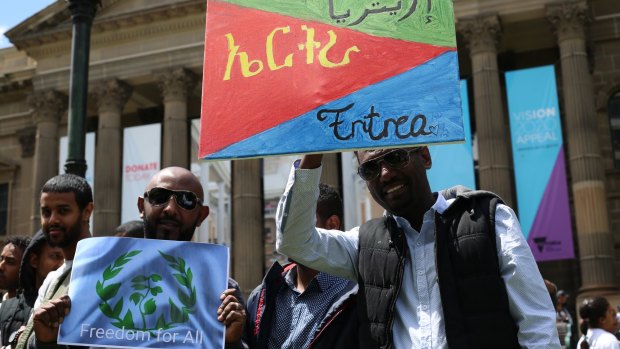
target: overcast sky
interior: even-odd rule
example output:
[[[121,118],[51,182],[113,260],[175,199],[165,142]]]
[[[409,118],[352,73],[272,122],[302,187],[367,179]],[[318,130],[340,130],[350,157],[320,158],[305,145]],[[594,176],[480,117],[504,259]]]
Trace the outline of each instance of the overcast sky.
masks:
[[[0,35],[0,48],[12,46],[8,40],[4,35],[5,32],[39,11],[56,1],[65,1],[63,0],[24,0],[20,1],[0,0],[2,2],[0,5]]]

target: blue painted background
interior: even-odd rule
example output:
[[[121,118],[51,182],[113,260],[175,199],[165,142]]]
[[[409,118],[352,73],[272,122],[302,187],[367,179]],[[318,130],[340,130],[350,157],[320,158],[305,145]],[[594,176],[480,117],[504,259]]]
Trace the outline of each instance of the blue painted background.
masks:
[[[461,79],[460,86],[465,143],[444,145],[437,145],[429,147],[432,159],[432,168],[427,171],[427,175],[431,186],[431,190],[437,191],[457,185],[462,185],[475,190],[475,178],[469,108],[467,86],[467,82]]]
[[[78,244],[72,272],[69,294],[72,300],[73,307],[60,328],[59,343],[101,346],[162,348],[223,348],[224,327],[217,319],[217,309],[221,303],[219,296],[227,287],[228,250],[225,246],[199,243],[141,239],[106,237],[83,239]],[[130,299],[130,295],[136,291],[132,286],[131,280],[136,276],[157,273],[164,279],[154,284],[161,286],[163,292],[154,296],[157,308],[153,315],[146,317],[148,327],[154,327],[156,318],[162,314],[170,321],[170,300],[180,306],[178,291],[183,289],[174,275],[179,273],[171,268],[158,251],[177,257],[183,258],[193,274],[193,285],[196,289],[197,296],[194,311],[189,314],[189,321],[170,329],[160,332],[160,342],[153,335],[150,341],[132,341],[101,338],[90,338],[90,332],[85,333],[80,329],[99,328],[115,331],[120,329],[110,324],[113,320],[104,315],[99,309],[102,300],[96,291],[96,283],[103,280],[103,271],[124,253],[136,250],[142,251],[124,265],[122,271],[104,284],[123,282],[117,295],[108,302],[113,305],[123,299],[122,318],[129,309],[133,314],[134,325],[139,326],[143,324],[139,311]],[[182,342],[187,338],[187,332],[201,330],[204,336],[201,343]],[[175,341],[163,342],[164,338],[173,338],[174,333],[178,333]]]

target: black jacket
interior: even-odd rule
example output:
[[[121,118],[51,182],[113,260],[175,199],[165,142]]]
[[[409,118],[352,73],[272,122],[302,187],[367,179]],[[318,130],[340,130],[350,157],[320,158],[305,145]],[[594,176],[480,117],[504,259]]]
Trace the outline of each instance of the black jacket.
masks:
[[[10,336],[22,326],[26,324],[32,311],[32,308],[37,297],[38,291],[35,284],[35,272],[30,263],[30,258],[36,246],[44,242],[45,237],[40,229],[34,236],[24,251],[20,266],[19,277],[19,288],[17,296],[5,301],[0,309],[0,334],[2,346],[7,346],[10,342]]]
[[[462,187],[457,187],[443,193],[446,199],[457,198],[446,211],[435,216],[435,258],[447,340],[451,349],[501,349],[519,348],[516,323],[510,314],[507,291],[499,270],[495,233],[495,209],[500,200],[496,195],[488,192],[467,190]],[[405,259],[410,258],[404,234],[391,216],[370,220],[360,227],[359,266],[359,280],[360,288],[358,304],[360,308],[362,336],[367,331],[372,339],[360,342],[364,348],[393,348],[393,325],[396,301],[401,288]]]
[[[296,266],[293,262],[283,267],[276,261],[264,278],[262,283],[253,290],[248,299],[247,308],[246,338],[250,349],[267,348],[273,319],[276,296],[279,290],[285,283],[284,276],[288,270]],[[358,319],[356,307],[356,295],[358,287],[354,282],[350,281],[346,288],[341,292],[340,297],[332,306],[319,326],[309,347],[315,349],[358,348]]]

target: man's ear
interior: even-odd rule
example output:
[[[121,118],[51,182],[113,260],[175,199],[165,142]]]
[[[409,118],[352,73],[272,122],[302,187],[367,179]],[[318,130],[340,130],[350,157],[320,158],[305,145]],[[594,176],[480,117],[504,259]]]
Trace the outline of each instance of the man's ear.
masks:
[[[88,222],[93,211],[94,206],[93,202],[89,202],[86,206],[82,211],[82,215],[84,222]]]
[[[429,169],[432,167],[432,160],[429,149],[426,146],[421,149],[421,153],[420,153],[422,161],[423,161],[424,168],[428,170]]]
[[[340,218],[336,215],[332,215],[326,220],[325,225],[325,229],[332,230],[337,229],[335,230],[340,230],[341,228],[341,222]]]
[[[29,257],[29,262],[32,268],[35,269],[37,268],[38,260],[38,255],[34,253],[31,253]]]
[[[209,207],[207,206],[202,206],[200,209],[200,215],[197,226],[201,226],[199,225],[208,217],[209,213]]]
[[[137,206],[139,210],[141,220],[142,219],[144,218],[144,198],[142,197],[138,197]]]

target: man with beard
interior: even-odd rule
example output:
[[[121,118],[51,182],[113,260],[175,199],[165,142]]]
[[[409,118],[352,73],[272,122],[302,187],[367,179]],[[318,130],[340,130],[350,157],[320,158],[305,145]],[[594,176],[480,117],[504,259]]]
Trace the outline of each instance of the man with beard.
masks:
[[[345,232],[315,228],[313,224],[322,155],[307,155],[293,168],[276,214],[278,251],[311,268],[352,280],[359,280],[358,304],[361,327],[360,348],[443,348],[460,349],[559,348],[553,307],[530,249],[522,234],[516,214],[493,193],[456,187],[435,193],[431,191],[426,172],[433,165],[428,147],[368,150],[356,152],[359,164],[358,173],[365,182],[373,199],[385,209],[385,215]]]
[[[153,177],[145,191],[145,198],[139,197],[138,206],[145,225],[145,237],[165,240],[190,241],[196,228],[207,216],[210,208],[202,205],[204,195],[201,184],[195,176],[186,169],[174,167],[161,170]],[[44,298],[53,300],[36,309],[34,315],[34,330],[37,336],[31,336],[27,343],[21,337],[17,348],[68,348],[56,344],[56,339],[58,335],[58,327],[70,310],[71,306],[71,300],[66,294],[58,298],[49,296],[49,291]],[[224,291],[220,297],[222,304],[217,310],[218,320],[224,323],[226,327],[226,349],[244,348],[244,344],[241,340],[245,318],[244,306],[240,302],[240,293],[233,279],[228,281],[230,288]],[[55,224],[48,224],[48,234],[44,223],[43,230],[53,243],[63,246],[66,241],[63,236],[75,234],[62,234],[58,233],[64,225]],[[72,261],[76,245],[62,247],[66,259]],[[91,194],[90,211],[81,218],[86,222],[86,232],[88,233],[88,218],[92,209],[92,196]],[[43,197],[46,191],[43,191],[41,200],[42,208],[42,223],[46,215]],[[44,283],[40,290],[48,288]],[[71,253],[68,258],[66,250]]]
[[[93,210],[93,199],[91,187],[84,178],[70,174],[62,174],[48,180],[42,187],[40,199],[41,215],[41,224],[43,233],[50,244],[61,248],[65,261],[63,265],[55,271],[49,273],[39,290],[39,294],[34,306],[35,310],[24,331],[19,337],[17,348],[55,347],[58,330],[58,318],[57,307],[70,302],[67,294],[73,260],[78,242],[91,236],[89,224],[89,220]]]
[[[163,169],[154,175],[145,190],[144,196],[138,198],[138,208],[144,223],[145,238],[152,239],[183,241],[191,241],[195,230],[207,217],[209,213],[209,207],[203,205],[204,195],[203,188],[196,176],[186,169],[178,167],[169,167]],[[245,345],[241,339],[246,318],[245,308],[237,282],[229,277],[228,288],[221,295],[222,304],[217,311],[219,321],[225,324],[226,328],[225,340],[227,349],[244,347]]]

